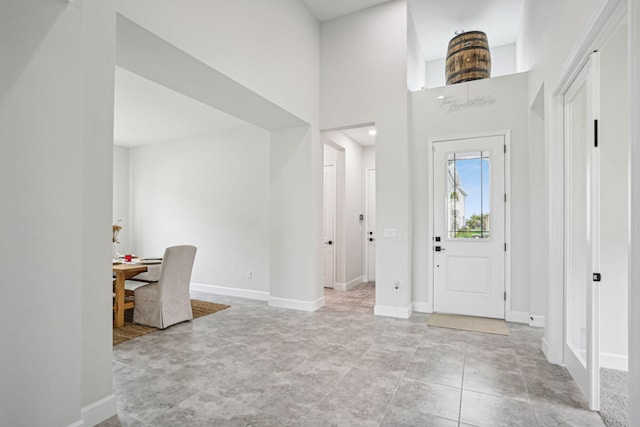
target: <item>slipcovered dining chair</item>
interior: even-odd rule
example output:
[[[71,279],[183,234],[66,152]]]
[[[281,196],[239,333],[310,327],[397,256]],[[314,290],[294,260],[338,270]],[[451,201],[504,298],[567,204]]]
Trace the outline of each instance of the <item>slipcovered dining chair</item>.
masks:
[[[125,287],[129,291],[133,291],[135,304],[133,322],[162,329],[177,323],[193,319],[190,299],[189,288],[193,265],[197,248],[193,246],[184,245],[167,248],[164,253],[159,280],[155,282],[141,282],[127,281]]]

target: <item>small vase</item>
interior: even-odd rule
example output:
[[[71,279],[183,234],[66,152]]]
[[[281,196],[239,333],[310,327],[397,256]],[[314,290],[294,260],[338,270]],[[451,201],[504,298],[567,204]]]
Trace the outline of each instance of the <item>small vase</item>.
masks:
[[[112,247],[112,260],[117,260],[118,256],[117,251],[117,243],[115,242],[113,242]]]

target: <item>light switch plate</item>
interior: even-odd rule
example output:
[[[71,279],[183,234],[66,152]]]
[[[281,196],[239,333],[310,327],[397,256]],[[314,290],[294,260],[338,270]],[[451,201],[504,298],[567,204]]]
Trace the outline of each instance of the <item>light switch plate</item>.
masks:
[[[383,234],[384,234],[384,238],[396,238],[397,236],[397,229],[395,228],[385,228]]]

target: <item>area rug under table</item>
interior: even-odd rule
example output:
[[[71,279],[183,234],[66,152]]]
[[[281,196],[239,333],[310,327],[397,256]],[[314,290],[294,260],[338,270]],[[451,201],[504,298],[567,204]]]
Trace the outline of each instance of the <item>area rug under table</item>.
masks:
[[[509,330],[504,320],[480,317],[458,315],[434,313],[430,315],[426,325],[430,326],[478,332],[502,335],[509,335]]]
[[[158,330],[158,328],[135,324],[133,322],[133,309],[125,310],[125,323],[123,327],[119,328],[113,328],[113,345],[115,345],[129,340]],[[223,310],[229,307],[228,305],[215,303],[192,299],[191,302],[192,310],[194,319]]]

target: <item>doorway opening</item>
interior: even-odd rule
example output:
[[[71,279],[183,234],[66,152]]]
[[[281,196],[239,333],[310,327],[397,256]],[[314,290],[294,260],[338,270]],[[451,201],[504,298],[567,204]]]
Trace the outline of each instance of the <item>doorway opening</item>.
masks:
[[[375,209],[375,136],[376,132],[373,123],[359,126],[326,131],[322,133],[324,148],[324,202],[323,206],[324,224],[324,276],[325,296],[327,305],[342,304],[373,308],[375,301],[375,240],[376,236]]]

